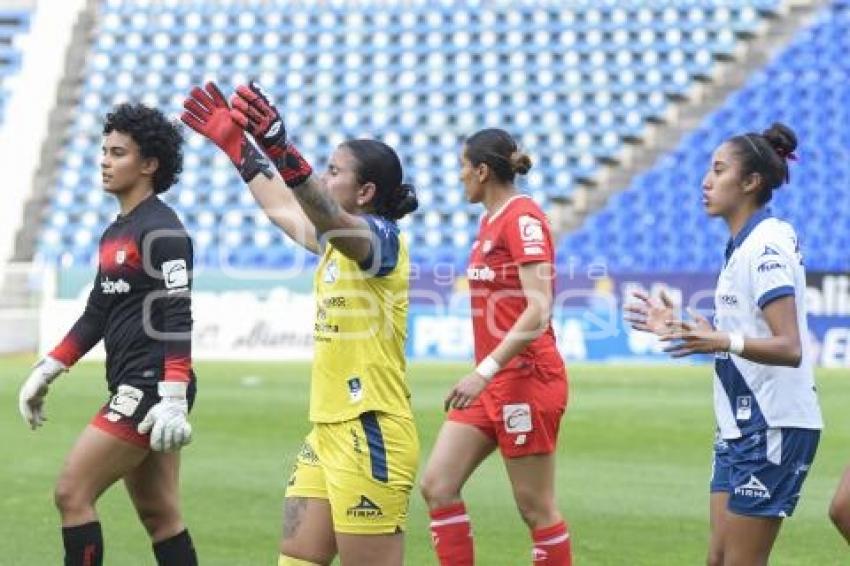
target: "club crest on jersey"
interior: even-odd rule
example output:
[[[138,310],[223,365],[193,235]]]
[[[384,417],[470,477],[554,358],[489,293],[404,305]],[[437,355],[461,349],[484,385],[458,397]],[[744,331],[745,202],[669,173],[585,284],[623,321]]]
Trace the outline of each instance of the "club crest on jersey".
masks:
[[[330,284],[334,283],[339,277],[339,269],[335,259],[331,259],[326,265],[323,277],[323,282]]]
[[[362,383],[359,377],[354,376],[347,380],[347,382],[350,400],[353,404],[354,403],[361,401],[363,397],[363,390]]]
[[[748,395],[744,396],[738,396],[736,400],[736,420],[749,420],[752,415],[752,397]]]
[[[536,218],[528,215],[519,216],[518,223],[521,238],[523,242],[544,242],[544,236],[542,222]]]
[[[121,249],[116,252],[115,258],[115,262],[120,265],[124,263],[126,259],[126,250],[122,249]]]
[[[493,244],[491,240],[487,240],[483,242],[482,247],[482,252],[483,254],[487,254],[492,250],[493,246]]]

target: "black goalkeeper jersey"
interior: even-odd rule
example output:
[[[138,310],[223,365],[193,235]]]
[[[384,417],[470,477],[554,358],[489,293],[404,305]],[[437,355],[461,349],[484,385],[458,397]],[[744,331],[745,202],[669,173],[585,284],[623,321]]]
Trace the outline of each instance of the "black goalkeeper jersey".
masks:
[[[105,231],[99,243],[99,267],[85,310],[68,334],[49,355],[70,367],[102,338],[106,352],[106,375],[110,391],[114,392],[118,384],[150,386],[161,380],[189,381],[191,377],[191,336],[192,324],[190,291],[192,283],[193,256],[191,239],[174,211],[153,194],[125,216],[120,215]]]

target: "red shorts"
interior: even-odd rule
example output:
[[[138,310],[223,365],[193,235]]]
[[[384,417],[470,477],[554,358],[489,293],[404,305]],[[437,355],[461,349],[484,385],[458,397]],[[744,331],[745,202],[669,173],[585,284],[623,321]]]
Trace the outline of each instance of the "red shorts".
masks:
[[[107,403],[93,417],[90,424],[115,437],[143,448],[149,448],[150,440],[150,434],[141,434],[137,431],[137,427],[142,421],[151,407],[162,399],[157,392],[157,385],[154,381],[151,385],[135,386],[127,384],[119,384]],[[194,378],[190,383],[187,393],[190,410],[192,406],[196,391]]]
[[[452,421],[476,426],[497,443],[503,456],[513,458],[531,455],[552,453],[556,448],[560,422],[567,404],[568,390],[566,375],[562,365],[548,367],[538,364],[522,362],[518,366],[505,369],[496,374],[484,391],[469,407],[460,410],[452,408],[447,418]]]

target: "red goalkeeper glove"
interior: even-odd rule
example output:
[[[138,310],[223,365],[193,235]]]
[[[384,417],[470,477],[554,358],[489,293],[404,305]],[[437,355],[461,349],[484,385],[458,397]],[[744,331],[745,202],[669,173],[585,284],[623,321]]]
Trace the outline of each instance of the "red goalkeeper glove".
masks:
[[[312,168],[295,147],[286,138],[285,126],[279,112],[258,83],[252,81],[250,85],[239,85],[231,99],[232,108],[230,112],[234,121],[248,132],[252,134],[275,165],[288,186],[293,187],[303,184],[312,173]]]
[[[208,82],[204,90],[195,86],[183,104],[185,110],[181,116],[181,120],[192,129],[209,139],[225,152],[236,167],[244,181],[248,182],[261,173],[270,179],[272,175],[268,161],[259,149],[247,139],[243,130],[231,117],[230,108],[225,98],[215,83]]]

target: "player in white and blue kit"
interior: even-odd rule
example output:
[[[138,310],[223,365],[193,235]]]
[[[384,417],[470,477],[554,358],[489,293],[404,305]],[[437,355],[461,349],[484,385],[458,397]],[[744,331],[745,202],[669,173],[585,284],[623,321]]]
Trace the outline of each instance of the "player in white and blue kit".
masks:
[[[715,354],[714,403],[718,430],[711,483],[711,536],[708,565],[766,565],[783,518],[792,515],[815,454],[823,425],[814,382],[813,361],[809,353],[805,301],[805,272],[795,231],[788,223],[772,217],[765,208],[775,189],[788,179],[788,160],[793,158],[797,138],[787,126],[776,124],[762,134],[737,135],[718,147],[703,182],[703,203],[709,215],[722,217],[730,227],[730,236],[716,289],[714,326],[694,311],[690,322],[674,320],[670,303],[637,294],[642,303],[627,307],[634,328],[660,334],[673,358],[704,352]]]

